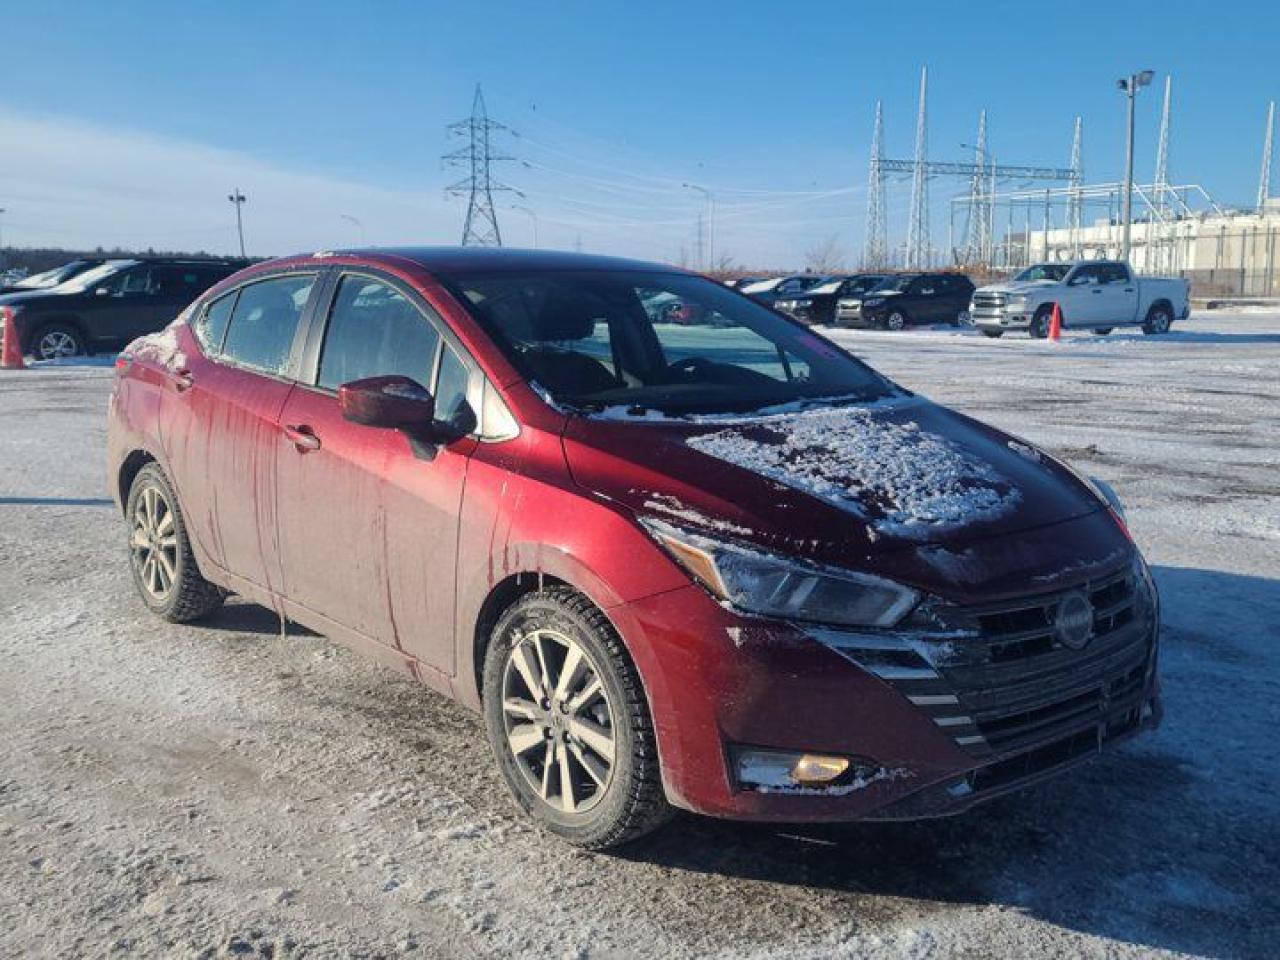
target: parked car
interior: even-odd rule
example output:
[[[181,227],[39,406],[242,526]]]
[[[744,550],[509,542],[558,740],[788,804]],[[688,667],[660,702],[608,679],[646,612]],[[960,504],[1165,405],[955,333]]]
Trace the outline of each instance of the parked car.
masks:
[[[882,274],[861,274],[845,277],[829,277],[801,293],[777,300],[774,304],[774,308],[806,324],[830,324],[835,321],[836,303],[839,298],[858,298],[883,282],[887,278]]]
[[[739,287],[740,292],[766,305],[773,305],[778,299],[800,294],[826,278],[822,276],[805,275],[792,275],[761,280]]]
[[[901,330],[912,324],[932,325],[941,323],[955,325],[968,321],[968,309],[974,286],[966,276],[952,273],[907,273],[890,276],[862,297],[842,298],[837,301],[836,322],[839,326],[870,327],[891,330]]]
[[[152,259],[148,260],[108,260],[77,275],[58,286],[7,294],[0,298],[0,304],[12,309],[23,352],[43,361],[121,347],[140,335],[162,329],[188,304],[215,283],[243,267],[243,261]]]
[[[139,597],[156,615],[178,623],[212,615],[232,592],[374,656],[481,713],[500,772],[520,806],[554,833],[589,848],[611,847],[657,827],[675,806],[719,817],[790,822],[950,814],[1057,773],[1159,721],[1157,595],[1148,569],[1126,530],[1113,493],[1027,444],[904,390],[823,337],[711,280],[662,266],[578,254],[469,248],[362,251],[297,257],[257,264],[216,285],[162,332],[136,340],[118,359],[108,422],[108,476]],[[640,302],[660,290],[721,319],[695,330],[652,321]]]
[[[754,277],[742,277],[740,278],[731,278],[724,281],[726,286],[737,289],[753,284],[761,282],[764,278]]]
[[[1089,329],[1093,334],[1107,335],[1117,326],[1140,325],[1145,334],[1166,334],[1175,319],[1185,319],[1189,314],[1189,281],[1181,278],[1137,277],[1125,261],[1092,260],[1069,263],[1034,264],[1017,275],[1012,281],[985,286],[974,293],[970,312],[975,325],[991,338],[1010,330],[1026,329],[1033,338],[1047,337],[1054,304],[1059,304],[1062,327]]]
[[[0,285],[0,295],[31,290],[52,288],[104,262],[102,258],[96,259],[81,259],[73,260],[58,267],[6,283]]]

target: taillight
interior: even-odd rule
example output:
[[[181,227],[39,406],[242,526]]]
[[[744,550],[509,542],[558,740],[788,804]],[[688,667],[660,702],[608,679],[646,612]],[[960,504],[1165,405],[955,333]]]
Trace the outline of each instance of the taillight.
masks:
[[[1129,529],[1125,520],[1115,508],[1108,506],[1108,510],[1113,519],[1125,536],[1131,543],[1135,543],[1134,539]]]

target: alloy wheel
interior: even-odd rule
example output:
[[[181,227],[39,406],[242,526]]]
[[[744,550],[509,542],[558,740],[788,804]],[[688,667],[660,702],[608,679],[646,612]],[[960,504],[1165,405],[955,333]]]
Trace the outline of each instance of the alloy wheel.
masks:
[[[538,629],[516,638],[507,657],[503,677],[503,714],[506,742],[524,779],[542,801],[561,814],[579,814],[591,809],[603,798],[611,781],[617,749],[613,711],[598,668],[584,648],[572,638],[556,630]]]
[[[75,356],[79,353],[79,346],[74,336],[64,330],[52,330],[46,332],[39,338],[36,351],[39,359],[46,360]]]
[[[889,314],[886,323],[888,329],[895,331],[899,331],[905,328],[905,316],[901,313],[896,311]]]
[[[1151,326],[1154,333],[1161,334],[1166,333],[1170,327],[1170,317],[1168,313],[1162,309],[1153,312],[1151,320]]]
[[[178,554],[178,541],[172,507],[164,495],[156,486],[146,486],[138,497],[133,516],[130,543],[131,556],[141,585],[154,600],[163,602],[173,588],[177,576]]]

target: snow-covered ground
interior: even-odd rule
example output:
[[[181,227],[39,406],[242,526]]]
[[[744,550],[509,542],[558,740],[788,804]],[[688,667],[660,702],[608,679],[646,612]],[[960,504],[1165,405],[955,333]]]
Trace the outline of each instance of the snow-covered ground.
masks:
[[[126,574],[121,526],[103,491],[104,412],[110,369],[64,364],[0,377],[0,955],[587,957],[1123,956],[1152,953],[1269,957],[1280,951],[1280,378],[1280,313],[1245,311],[1199,314],[1164,338],[1071,336],[1061,345],[946,331],[830,333],[903,384],[1041,444],[1112,483],[1129,505],[1130,525],[1155,568],[1164,599],[1166,726],[1067,777],[949,821],[786,829],[685,818],[623,855],[581,854],[536,831],[512,808],[490,760],[478,719],[434,694],[296,628],[285,638],[269,612],[234,602],[205,626],[169,627],[144,613]]]

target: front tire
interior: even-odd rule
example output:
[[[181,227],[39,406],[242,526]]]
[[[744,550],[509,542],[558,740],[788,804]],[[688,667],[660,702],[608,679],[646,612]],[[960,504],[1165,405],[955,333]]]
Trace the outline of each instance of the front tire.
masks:
[[[182,514],[168,481],[158,464],[151,463],[142,467],[133,481],[127,501],[126,516],[128,522],[130,563],[135,585],[143,601],[152,612],[171,622],[182,623],[199,619],[218,609],[226,599],[226,592],[203,578],[195,562]]]
[[[1091,330],[1091,334],[1098,336],[1107,336],[1115,329],[1111,327],[1105,327],[1103,328],[1095,328]]]
[[[1028,328],[1028,332],[1031,337],[1037,339],[1045,339],[1048,337],[1052,313],[1052,307],[1042,307],[1034,316]]]
[[[484,713],[489,740],[502,774],[519,805],[545,828],[579,847],[598,850],[621,845],[661,826],[672,813],[663,793],[652,721],[639,677],[616,631],[602,613],[584,597],[569,588],[557,585],[519,599],[496,623],[486,654],[484,668]]]
[[[71,324],[56,322],[43,325],[37,329],[31,341],[31,352],[36,360],[55,360],[84,355],[87,351],[86,343],[81,331]]]
[[[981,333],[990,338],[998,338],[1002,337],[1004,331],[996,329],[983,329]]]
[[[885,329],[892,331],[902,331],[907,325],[909,321],[905,313],[900,310],[894,310],[889,312],[885,318],[884,323]]]

